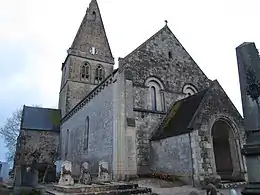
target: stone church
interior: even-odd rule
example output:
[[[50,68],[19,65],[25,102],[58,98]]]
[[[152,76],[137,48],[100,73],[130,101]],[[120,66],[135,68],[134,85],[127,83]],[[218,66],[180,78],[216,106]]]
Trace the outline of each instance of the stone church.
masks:
[[[88,161],[92,172],[97,174],[99,161],[103,160],[109,163],[109,169],[114,180],[123,180],[130,177],[143,176],[159,172],[177,176],[186,182],[198,185],[210,178],[221,178],[221,180],[240,181],[246,180],[246,167],[244,158],[240,152],[245,140],[244,135],[243,119],[217,80],[210,80],[203,72],[174,35],[167,24],[133,51],[123,58],[118,58],[118,69],[114,68],[115,61],[111,51],[102,20],[100,11],[96,0],[91,0],[90,4],[62,66],[62,74],[59,99],[59,110],[61,114],[58,149],[61,160],[69,160],[74,165],[72,171],[75,176],[79,175],[80,167],[83,162]]]

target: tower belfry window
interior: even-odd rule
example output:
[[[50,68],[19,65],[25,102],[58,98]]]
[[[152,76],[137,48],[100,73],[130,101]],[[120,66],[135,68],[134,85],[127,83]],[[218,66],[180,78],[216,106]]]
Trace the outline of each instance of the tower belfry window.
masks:
[[[90,76],[90,65],[88,63],[84,63],[81,68],[81,79],[84,80],[89,80]]]
[[[97,69],[96,67],[95,76],[95,82],[97,83],[101,82],[104,78],[105,73],[103,67],[100,65],[98,65]]]

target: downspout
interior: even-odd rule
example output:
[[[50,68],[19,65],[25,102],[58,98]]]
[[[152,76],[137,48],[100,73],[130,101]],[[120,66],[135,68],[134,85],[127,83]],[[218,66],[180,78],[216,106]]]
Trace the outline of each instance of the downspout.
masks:
[[[193,161],[192,154],[191,139],[191,135],[190,134],[192,133],[189,133],[189,137],[190,147],[190,152],[191,160],[191,164],[192,178],[191,176],[192,180],[192,186],[195,187],[194,174],[195,170],[194,172],[194,166],[193,168],[194,162]]]

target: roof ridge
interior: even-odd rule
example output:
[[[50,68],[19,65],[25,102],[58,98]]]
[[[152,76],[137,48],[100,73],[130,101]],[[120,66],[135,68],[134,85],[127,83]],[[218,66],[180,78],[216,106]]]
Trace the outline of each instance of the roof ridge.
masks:
[[[210,90],[215,84],[216,80],[213,80],[210,85],[206,90],[207,90],[205,94],[204,95],[204,96],[201,101],[194,114],[191,120],[190,121],[189,126],[188,124],[188,128],[191,128],[191,126],[193,123],[195,119],[195,117],[198,113],[198,112],[202,106],[202,103],[207,96],[207,95],[210,91]]]
[[[43,109],[48,110],[57,110],[57,111],[61,109],[55,108],[50,108],[42,107],[32,106],[28,106],[24,105],[24,107],[29,108]]]

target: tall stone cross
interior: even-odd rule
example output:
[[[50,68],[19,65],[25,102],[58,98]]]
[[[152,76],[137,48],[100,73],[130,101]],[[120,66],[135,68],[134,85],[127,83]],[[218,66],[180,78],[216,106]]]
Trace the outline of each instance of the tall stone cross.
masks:
[[[242,192],[242,194],[260,194],[260,97],[260,59],[258,51],[254,43],[252,42],[246,42],[237,47],[236,51],[238,66],[240,86],[242,100],[244,120],[244,123],[247,136],[246,144],[243,149],[242,153],[246,156],[247,170],[249,183]]]

